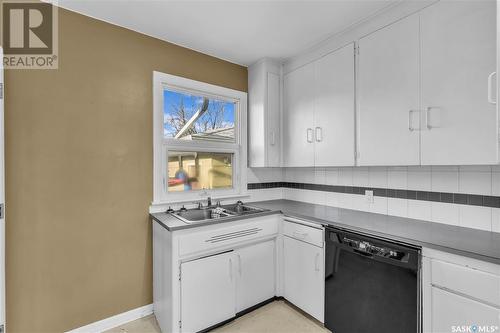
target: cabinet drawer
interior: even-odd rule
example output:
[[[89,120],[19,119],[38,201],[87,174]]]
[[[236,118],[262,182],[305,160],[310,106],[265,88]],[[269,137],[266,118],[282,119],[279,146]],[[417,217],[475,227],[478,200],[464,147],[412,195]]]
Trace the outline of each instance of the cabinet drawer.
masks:
[[[500,325],[500,309],[451,293],[432,286],[432,301],[431,305],[432,311],[432,325],[431,332],[452,332],[452,326],[458,326],[475,324],[480,326],[496,326]],[[469,332],[494,332],[494,330],[469,330]],[[460,332],[459,329],[454,332]],[[461,332],[466,332],[466,330],[462,330]]]
[[[323,247],[323,230],[321,229],[308,226],[294,222],[284,220],[283,234],[292,238],[306,242],[319,247]]]
[[[463,294],[496,306],[500,306],[500,276],[490,273],[470,268],[433,259],[431,263],[431,281],[433,285]]]
[[[182,256],[192,253],[207,251],[227,245],[273,235],[278,234],[278,219],[275,215],[261,218],[249,220],[247,222],[239,222],[230,226],[216,228],[206,231],[198,231],[192,234],[183,235],[179,239],[179,255]]]

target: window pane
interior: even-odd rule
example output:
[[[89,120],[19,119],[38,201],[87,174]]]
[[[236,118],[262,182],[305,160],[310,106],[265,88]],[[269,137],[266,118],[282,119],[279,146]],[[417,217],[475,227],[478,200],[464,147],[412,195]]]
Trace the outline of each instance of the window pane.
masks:
[[[168,151],[168,192],[188,191],[192,190],[211,189],[225,189],[232,188],[233,184],[233,169],[232,167],[233,153],[194,152],[172,151]]]
[[[229,142],[235,142],[235,129],[234,131],[236,103],[184,93],[164,89],[164,137],[185,140],[218,141]]]

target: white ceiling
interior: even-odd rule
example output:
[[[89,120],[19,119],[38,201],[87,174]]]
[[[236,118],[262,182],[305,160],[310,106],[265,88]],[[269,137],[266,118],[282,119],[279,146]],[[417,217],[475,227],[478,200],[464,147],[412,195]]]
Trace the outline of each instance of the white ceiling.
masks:
[[[399,1],[391,0],[376,0],[284,1],[277,0],[259,1],[223,1],[207,0],[203,1],[139,0],[58,0],[59,6],[142,33],[242,65],[249,65],[264,57],[269,57],[283,60],[301,53],[333,35],[391,5]]]

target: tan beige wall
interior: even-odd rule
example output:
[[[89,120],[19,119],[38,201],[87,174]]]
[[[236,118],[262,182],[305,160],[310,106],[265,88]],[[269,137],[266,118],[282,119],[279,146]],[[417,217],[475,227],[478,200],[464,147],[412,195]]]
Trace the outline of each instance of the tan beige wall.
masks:
[[[247,69],[242,67],[71,12],[59,10],[59,38],[60,56],[58,70],[11,70],[6,72],[6,128],[7,284],[7,323],[9,332],[56,332],[75,328],[152,302],[152,266],[151,229],[147,211],[152,198],[152,71],[156,70],[245,91],[247,87]]]

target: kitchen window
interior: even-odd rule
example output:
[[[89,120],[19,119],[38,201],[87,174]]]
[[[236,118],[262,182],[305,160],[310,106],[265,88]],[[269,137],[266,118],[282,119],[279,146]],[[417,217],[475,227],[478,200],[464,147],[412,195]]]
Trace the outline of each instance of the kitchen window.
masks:
[[[209,196],[217,198],[224,197],[236,197],[246,194],[246,109],[247,97],[246,93],[197,81],[158,72],[153,73],[154,90],[154,205],[199,200]]]

